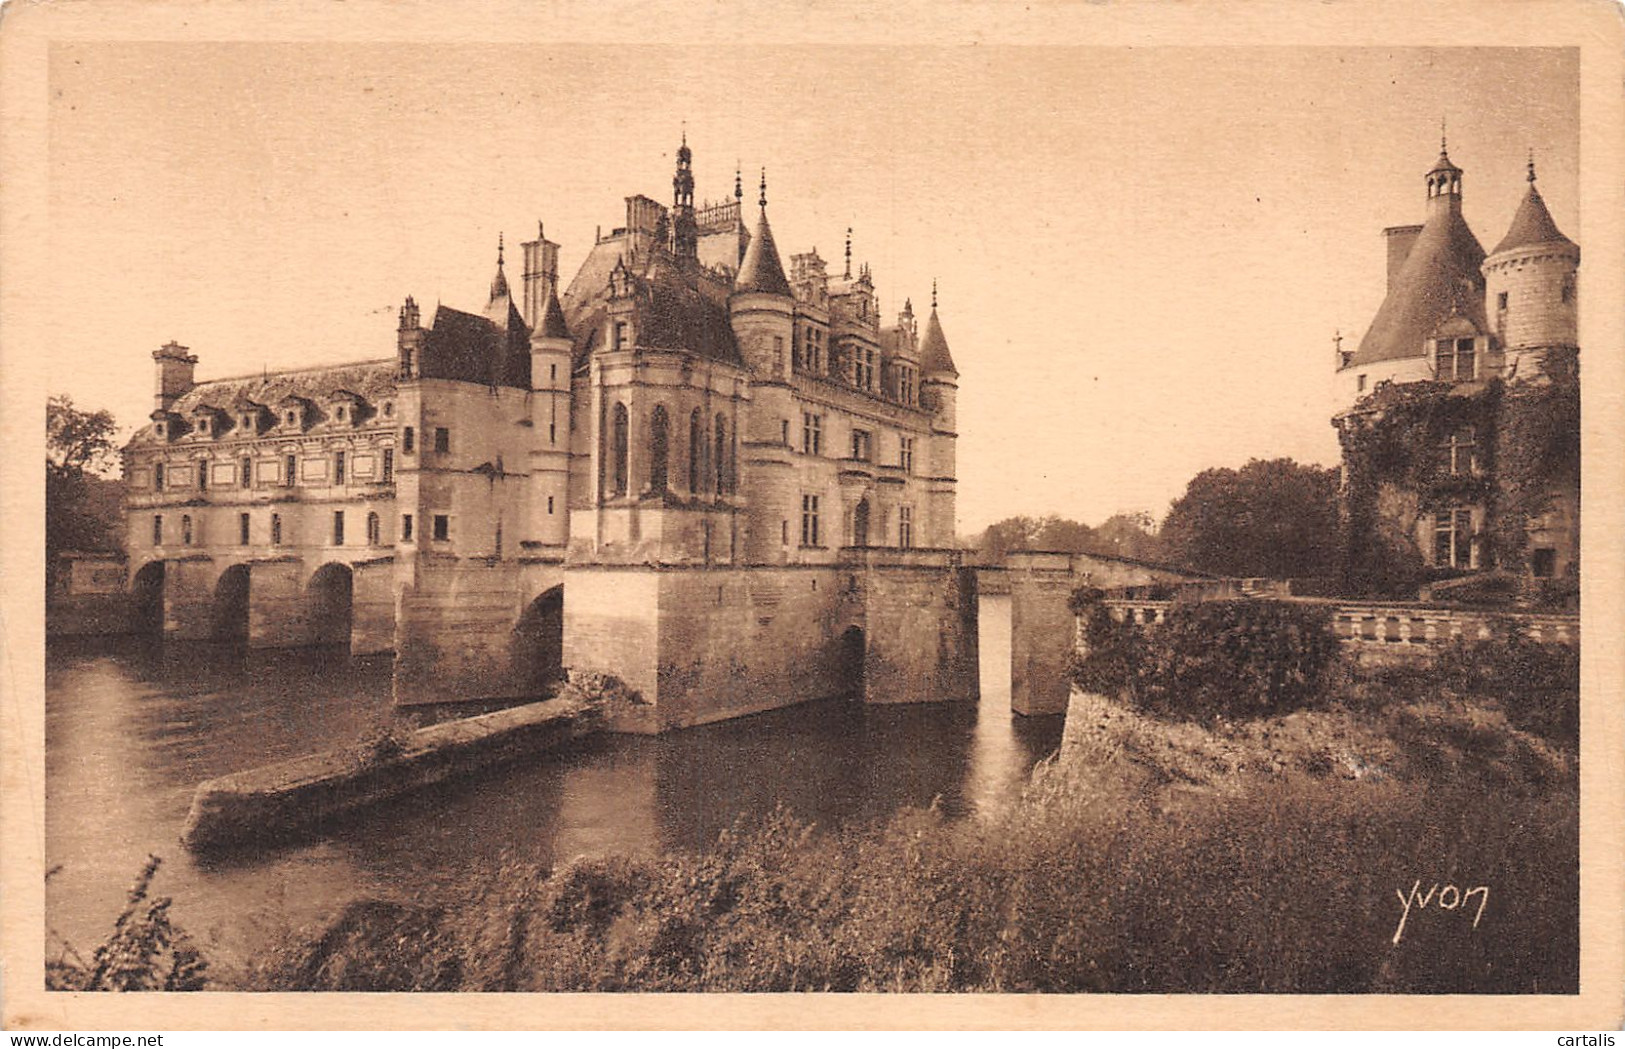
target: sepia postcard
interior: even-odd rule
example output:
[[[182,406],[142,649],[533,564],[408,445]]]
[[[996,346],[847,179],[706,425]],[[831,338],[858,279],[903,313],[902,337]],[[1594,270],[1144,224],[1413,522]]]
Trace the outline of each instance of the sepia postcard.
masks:
[[[5,603],[0,621],[3,1021],[9,1030],[1266,1028],[1615,1030],[1625,989],[1625,555],[1622,10],[1586,0],[1474,3],[383,3],[108,2],[14,3],[0,12],[0,361]]]

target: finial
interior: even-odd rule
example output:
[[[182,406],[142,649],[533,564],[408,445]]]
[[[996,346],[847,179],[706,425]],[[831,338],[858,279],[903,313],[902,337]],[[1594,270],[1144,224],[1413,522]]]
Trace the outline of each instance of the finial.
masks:
[[[933,277],[932,290],[932,299],[931,304],[933,312],[937,309],[938,301],[937,280]]]
[[[759,199],[759,206],[765,209],[766,203],[766,189],[765,166],[761,170],[761,175],[759,187],[760,192]]]
[[[852,227],[849,226],[846,231],[844,279],[851,279],[851,272],[852,238]]]
[[[742,201],[743,192],[742,191],[742,168],[739,162],[736,160],[736,181],[734,194],[737,201]]]
[[[681,130],[681,145],[686,147],[686,118],[680,122]]]
[[[1528,151],[1527,172],[1527,181],[1533,184],[1536,180],[1536,176],[1535,165],[1532,147]]]
[[[538,219],[538,240],[545,240],[544,231],[544,226],[542,220]]]
[[[1441,114],[1440,126],[1441,128],[1441,155],[1447,152],[1446,143],[1447,145],[1446,130],[1446,118]]]
[[[1341,348],[1341,343],[1343,340],[1340,329],[1334,329],[1334,334],[1333,338],[1335,351],[1340,352]]]
[[[499,268],[503,265],[504,257],[504,243],[503,234],[499,231],[499,243],[497,264]]]

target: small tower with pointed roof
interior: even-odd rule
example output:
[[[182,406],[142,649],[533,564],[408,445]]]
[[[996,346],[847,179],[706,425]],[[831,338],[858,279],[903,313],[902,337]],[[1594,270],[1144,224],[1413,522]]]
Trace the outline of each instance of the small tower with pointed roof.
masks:
[[[549,298],[557,295],[559,245],[546,239],[542,222],[538,221],[537,237],[533,240],[522,243],[523,261],[521,315],[526,324],[534,327],[539,326]]]
[[[1535,165],[1531,155],[1527,168],[1527,190],[1509,229],[1483,263],[1487,304],[1495,331],[1506,357],[1505,376],[1512,380],[1529,379],[1539,374],[1538,360],[1551,348],[1578,347],[1576,271],[1580,260],[1580,247],[1558,230],[1537,187]]]
[[[686,141],[686,128],[677,155],[677,162],[673,180],[673,204],[671,222],[671,253],[679,259],[691,259],[697,256],[697,228],[694,204],[694,179],[692,169],[692,152]]]
[[[766,211],[766,181],[764,168],[759,188],[759,212],[754,232],[737,274],[729,304],[736,338],[747,367],[755,376],[782,381],[788,377],[791,365],[789,356],[793,329],[793,305],[792,292],[778,253]]]

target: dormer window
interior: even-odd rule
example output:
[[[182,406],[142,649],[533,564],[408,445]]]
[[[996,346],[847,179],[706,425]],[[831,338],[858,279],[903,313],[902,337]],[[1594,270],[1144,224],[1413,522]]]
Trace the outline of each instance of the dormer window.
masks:
[[[287,411],[285,418],[286,425],[291,427],[297,425],[297,413],[294,411]]]
[[[385,418],[389,418],[393,417],[393,402],[385,401],[382,407],[382,411]]]
[[[199,434],[205,436],[209,434],[210,430],[210,421],[206,416],[197,418],[197,429]]]
[[[1435,377],[1442,381],[1469,381],[1477,378],[1477,364],[1476,339],[1469,337],[1457,338],[1442,338],[1435,341]]]
[[[156,436],[160,438],[166,438],[166,424],[162,422],[157,422],[154,427]]]
[[[342,422],[346,420],[346,408],[343,406],[338,406],[335,410],[335,417],[337,421]]]

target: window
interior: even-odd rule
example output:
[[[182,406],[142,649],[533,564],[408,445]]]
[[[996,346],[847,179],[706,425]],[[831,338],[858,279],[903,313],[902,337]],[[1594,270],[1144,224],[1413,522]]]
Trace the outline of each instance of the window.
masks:
[[[1446,381],[1467,381],[1476,378],[1476,363],[1475,340],[1471,338],[1443,339],[1437,341],[1437,378]]]
[[[1555,548],[1536,548],[1531,553],[1531,569],[1533,576],[1541,578],[1549,578],[1555,575],[1556,553]]]
[[[392,418],[393,414],[393,403],[386,401],[382,407],[382,413],[385,418]]]
[[[915,397],[914,378],[912,368],[905,366],[900,366],[898,370],[898,397],[900,402],[906,405],[913,405]]]
[[[629,447],[629,416],[625,405],[616,403],[612,415],[612,434],[610,472],[609,478],[611,494],[616,497],[627,495]]]
[[[197,488],[200,492],[206,490],[208,486],[208,476],[210,464],[207,460],[197,460],[194,464],[196,472],[196,480]]]
[[[1474,475],[1479,471],[1476,451],[1475,430],[1469,427],[1453,433],[1442,449],[1450,476],[1461,476]]]
[[[403,451],[407,454],[412,454],[415,449],[415,429],[411,426],[406,426],[403,432]]]
[[[900,440],[899,465],[906,473],[911,473],[913,469],[915,438],[903,436]]]
[[[190,515],[183,515],[182,520],[182,545],[192,545],[193,541],[193,536],[192,519]]]
[[[155,464],[154,469],[154,488],[161,491],[165,485],[165,464],[161,462]]]
[[[286,425],[291,427],[295,425],[297,417],[295,412],[291,411],[286,413]]]
[[[284,484],[287,486],[294,486],[297,480],[296,475],[297,463],[295,455],[287,455],[285,458],[284,469]]]
[[[651,459],[649,470],[649,488],[656,493],[664,493],[668,486],[669,432],[669,419],[664,406],[656,405],[651,417],[650,436]]]
[[[862,390],[870,391],[874,390],[875,374],[875,352],[872,348],[864,346],[856,346],[852,352],[853,366],[852,377],[853,385]]]
[[[1508,292],[1502,290],[1497,297],[1497,309],[1503,311],[1508,308]]]
[[[381,544],[381,527],[379,515],[374,512],[369,512],[366,521],[366,532],[368,545],[377,546]]]
[[[701,491],[706,472],[706,434],[701,412],[696,409],[691,415],[690,426],[688,487],[691,494],[697,494]]]
[[[248,457],[243,457],[239,463],[240,468],[239,477],[240,487],[245,488],[251,487],[252,481],[252,460]]]
[[[334,484],[340,484],[345,483],[346,454],[343,450],[335,452],[334,463]]]
[[[821,454],[821,429],[822,423],[821,416],[813,413],[803,413],[803,435],[802,450],[804,454],[817,455]]]
[[[1574,301],[1575,289],[1574,277],[1571,275],[1565,279],[1561,289],[1561,303],[1568,304]]]
[[[1472,524],[1470,511],[1465,509],[1448,509],[1435,512],[1435,530],[1434,567],[1472,568]]]
[[[550,515],[554,515],[555,497],[550,494],[547,498],[547,513]]]
[[[449,453],[449,432],[447,428],[441,427],[437,427],[434,431],[434,452],[441,454]]]
[[[781,520],[781,545],[788,546],[789,533],[788,532],[788,519]]]
[[[790,423],[788,419],[781,419],[781,439],[782,443],[788,446],[790,442]]]
[[[270,526],[271,544],[274,546],[281,545],[283,539],[282,528],[282,522],[279,514],[271,514]]]
[[[899,506],[898,511],[899,533],[899,547],[905,549],[911,548],[913,539],[912,528],[912,506]]]
[[[496,524],[494,536],[494,554],[499,560],[502,556],[503,550],[503,529],[500,520]]]
[[[198,420],[198,430],[200,434],[205,435],[209,434],[209,420],[205,417],[200,417]]]
[[[449,541],[449,516],[441,514],[437,514],[432,517],[433,539],[437,541]]]
[[[726,419],[720,413],[715,420],[714,440],[715,450],[713,466],[715,473],[715,492],[721,495],[731,490],[730,480],[727,429]]]
[[[550,382],[556,382],[557,378],[557,364],[549,364],[549,376]]]
[[[612,330],[612,350],[621,350],[629,344],[628,325],[625,321],[615,321]]]
[[[343,545],[345,540],[344,531],[344,511],[333,511],[333,545],[338,546]]]
[[[250,541],[250,516],[247,512],[239,514],[239,545],[248,545]]]
[[[801,545],[805,547],[819,546],[819,495],[803,494],[802,503]]]
[[[872,444],[872,438],[869,431],[854,428],[851,432],[851,456],[854,460],[867,461],[871,460]]]
[[[345,407],[340,406],[335,409],[335,416],[338,421],[342,422],[345,418]]]
[[[412,514],[402,514],[401,538],[403,542],[411,542],[413,539],[413,527],[414,523]]]
[[[1357,377],[1357,392],[1364,392],[1367,387],[1367,380],[1368,378],[1366,374],[1359,374]]]
[[[394,471],[394,450],[391,448],[386,448],[382,450],[382,481],[385,483],[392,483]]]
[[[162,515],[154,515],[152,522],[152,541],[154,545],[162,545],[163,539],[163,519]]]

